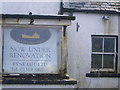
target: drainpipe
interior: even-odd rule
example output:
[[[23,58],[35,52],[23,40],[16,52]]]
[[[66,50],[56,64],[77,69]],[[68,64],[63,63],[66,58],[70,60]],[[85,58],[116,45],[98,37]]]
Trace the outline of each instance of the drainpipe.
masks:
[[[110,21],[106,20],[106,25],[105,30],[105,34],[108,34],[108,22]]]

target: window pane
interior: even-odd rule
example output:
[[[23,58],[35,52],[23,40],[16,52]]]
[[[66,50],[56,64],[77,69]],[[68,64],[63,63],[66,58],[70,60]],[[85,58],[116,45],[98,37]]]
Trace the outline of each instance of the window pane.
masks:
[[[102,52],[103,39],[101,38],[92,38],[92,51],[95,52]]]
[[[103,62],[103,68],[113,68],[114,64],[114,55],[104,55],[103,58],[104,59]]]
[[[92,55],[92,66],[90,67],[95,68],[102,68],[102,55]]]
[[[114,48],[115,44],[114,46],[115,42],[115,39],[113,38],[105,38],[104,41],[104,52],[114,52]]]

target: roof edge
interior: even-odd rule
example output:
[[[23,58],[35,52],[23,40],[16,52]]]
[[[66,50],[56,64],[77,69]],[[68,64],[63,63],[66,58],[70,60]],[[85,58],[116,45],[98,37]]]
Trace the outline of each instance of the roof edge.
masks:
[[[19,18],[26,19],[24,18],[29,19],[53,19],[51,20],[56,19],[61,20],[59,19],[68,20],[75,20],[75,16],[71,16],[57,15],[32,15],[18,14],[0,14],[1,17],[4,18],[16,18],[21,19]]]
[[[120,15],[120,12],[115,11],[111,10],[93,10],[87,9],[89,10],[83,9],[79,10],[75,9],[65,8],[63,8],[63,12],[78,12],[91,13],[96,13],[101,14],[99,13],[104,14],[116,14]]]

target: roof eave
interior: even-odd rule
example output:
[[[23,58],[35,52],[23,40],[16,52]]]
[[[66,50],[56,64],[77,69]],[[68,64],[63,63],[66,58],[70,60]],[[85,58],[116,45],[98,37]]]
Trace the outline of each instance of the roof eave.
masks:
[[[79,9],[81,10],[77,9],[64,8],[63,11],[64,12],[78,12],[91,13],[96,13],[101,14],[99,13],[104,14],[116,14],[120,15],[120,12],[119,11],[107,10],[96,10],[84,9]]]
[[[75,20],[75,16],[66,16],[60,15],[62,16],[58,15],[31,15],[17,14],[1,14],[0,16],[2,16],[2,18],[16,18],[29,19],[53,19],[51,20],[55,19],[59,19],[60,21],[60,19],[69,20]]]

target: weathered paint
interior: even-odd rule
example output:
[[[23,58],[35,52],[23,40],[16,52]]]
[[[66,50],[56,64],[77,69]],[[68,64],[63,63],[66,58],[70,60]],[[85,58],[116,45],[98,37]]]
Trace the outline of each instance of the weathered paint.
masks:
[[[62,25],[66,25],[67,26],[71,24],[70,21],[71,20],[54,20],[50,19],[52,20],[43,19],[39,20],[41,19],[34,19],[33,25],[39,26],[40,25],[46,26],[46,24],[49,25],[53,26],[54,25],[61,26]],[[16,19],[3,19],[1,23],[4,24],[11,24],[12,26],[12,24],[16,25],[14,24],[19,25],[17,24],[22,25],[30,25],[30,19],[18,19],[20,20]]]
[[[72,25],[68,27],[67,33],[68,45],[68,63],[70,64],[68,68],[68,72],[69,72],[71,77],[77,79],[80,88],[114,88],[118,88],[118,78],[90,78],[86,77],[86,73],[89,73],[91,69],[91,50],[92,46],[91,41],[91,35],[118,35],[118,16],[116,15],[111,15],[110,17],[110,21],[108,21],[108,28],[106,28],[106,24],[105,26],[106,21],[103,21],[102,16],[103,18],[104,14],[94,14],[78,13],[74,13],[74,16],[76,16],[76,19],[73,23],[72,21]],[[80,26],[80,27],[77,33],[76,29],[76,25],[77,21]],[[105,29],[109,29],[108,30],[106,33]],[[70,73],[73,71],[74,71],[74,73]],[[110,24],[111,22],[111,26]],[[114,80],[114,84],[113,82]]]
[[[108,20],[108,25],[106,25],[106,21],[103,20],[102,17],[107,14],[93,14],[87,13],[74,13],[74,16],[76,16],[76,20],[74,21],[72,21],[71,26],[67,27],[67,38],[68,56],[67,67],[68,75],[69,73],[70,77],[75,78],[78,82],[78,83],[77,87],[84,88],[118,88],[118,84],[120,88],[120,79],[116,78],[90,78],[86,77],[86,73],[89,73],[91,69],[91,35],[118,35],[118,25],[120,27],[118,24],[118,15],[109,15],[111,14],[107,15],[110,16],[110,20]],[[59,8],[59,3],[33,3],[28,2],[30,3],[3,3],[3,10],[2,10],[4,14],[27,14],[31,11],[34,14],[58,14]],[[81,26],[80,27],[77,33],[76,23],[77,23]],[[120,17],[119,15],[119,19],[120,21]],[[106,33],[106,29],[108,30]],[[120,68],[120,64],[120,61],[119,64],[119,65]],[[18,23],[18,21],[15,22]],[[45,22],[43,21],[42,21],[43,23]],[[64,38],[65,40],[67,39],[65,38]],[[120,71],[119,67],[119,69],[119,73]],[[55,86],[58,87],[60,86]],[[19,7],[19,11],[18,9]],[[48,6],[50,7],[47,7]]]
[[[2,5],[2,13],[5,14],[29,14],[29,12],[32,12],[33,15],[37,15],[38,13],[38,15],[42,14],[46,14],[50,15],[53,14],[51,15],[56,14],[58,14],[60,4],[59,1],[61,0],[56,0],[59,2],[49,2],[51,1],[45,2],[46,1],[40,2],[29,2],[31,1],[26,2],[22,1],[24,2],[19,1],[17,2],[3,2]]]
[[[27,87],[32,88],[39,88],[41,90],[43,88],[50,88],[48,89],[57,88],[62,88],[60,87],[65,88],[71,88],[71,90],[72,90],[73,87],[73,90],[74,90],[75,87],[76,89],[76,85],[9,85],[5,84],[7,85],[3,85],[3,88],[17,88],[15,87],[20,88],[29,88]]]

